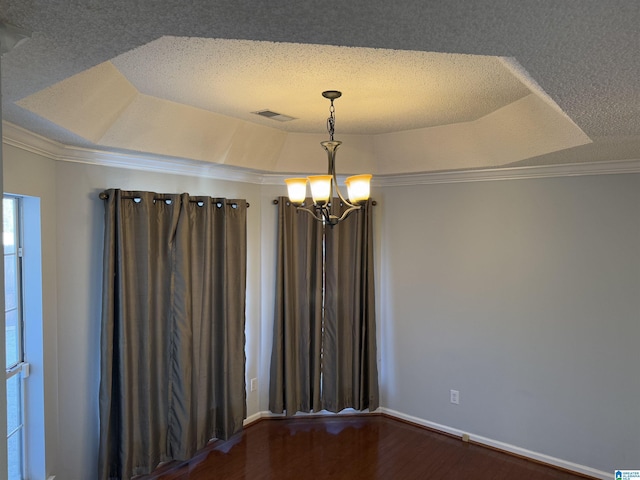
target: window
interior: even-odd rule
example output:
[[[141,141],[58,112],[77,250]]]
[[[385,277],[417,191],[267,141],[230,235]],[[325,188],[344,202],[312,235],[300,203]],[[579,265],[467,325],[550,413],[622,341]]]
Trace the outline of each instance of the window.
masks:
[[[24,401],[23,380],[28,376],[28,365],[24,361],[22,285],[22,243],[20,215],[20,201],[18,197],[4,196],[3,201],[3,230],[5,285],[5,315],[6,361],[7,417],[8,480],[19,480],[23,478],[24,462]]]

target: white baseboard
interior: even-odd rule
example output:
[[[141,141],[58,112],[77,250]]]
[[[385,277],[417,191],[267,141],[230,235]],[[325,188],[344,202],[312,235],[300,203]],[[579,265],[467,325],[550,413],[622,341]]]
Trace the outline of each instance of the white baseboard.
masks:
[[[603,480],[609,480],[613,479],[613,473],[609,473],[560,459],[495,440],[451,427],[432,422],[386,408],[379,408],[380,412],[393,417],[430,428],[439,431],[456,436],[460,437],[464,434],[468,434],[470,441],[524,457],[533,460]]]
[[[268,413],[266,412],[258,412],[246,418],[243,422],[243,426],[247,426],[257,421],[265,416],[264,413]]]
[[[360,414],[365,415],[369,413],[368,411],[358,411],[353,409],[347,408],[338,413],[330,412],[323,410],[319,412],[313,412],[309,413],[301,412],[297,412],[293,418],[325,416],[346,415],[356,415]],[[282,414],[273,413],[269,411],[261,411],[246,418],[243,422],[243,426],[247,426],[257,421],[262,418],[285,418],[286,414],[282,413]]]
[[[388,408],[380,407],[374,413],[380,413],[445,433],[462,438],[463,433],[469,435],[470,441],[507,452],[536,461],[603,480],[613,480],[613,473],[609,473],[589,467],[553,457],[478,435],[455,428],[433,422],[427,420],[402,413]],[[284,414],[277,414],[267,411],[262,411],[248,417],[244,422],[245,427],[246,426],[262,418],[273,418],[284,417]],[[330,415],[336,415],[332,413],[324,411],[310,414],[298,413],[295,417]],[[362,413],[354,410],[348,409],[339,413],[342,414],[357,414]]]

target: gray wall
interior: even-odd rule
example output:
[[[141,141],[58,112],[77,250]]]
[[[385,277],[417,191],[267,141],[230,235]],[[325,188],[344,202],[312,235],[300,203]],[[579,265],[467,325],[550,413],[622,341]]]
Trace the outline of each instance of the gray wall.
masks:
[[[602,176],[381,188],[374,193],[380,204],[375,209],[380,372],[383,406],[402,413],[601,470],[633,466],[640,451],[640,350],[636,345],[640,336],[640,175]],[[109,187],[247,198],[251,205],[248,218],[247,378],[259,378],[259,390],[248,394],[248,415],[268,410],[267,391],[272,329],[276,207],[270,202],[285,191],[281,188],[54,161],[27,151],[4,145],[5,191],[41,197],[43,248],[43,327],[45,335],[45,392],[48,472],[61,480],[91,479],[96,470],[100,282],[103,210],[97,192]],[[460,406],[449,405],[449,389],[460,390]]]
[[[593,176],[386,188],[383,200],[381,283],[378,290],[383,306],[381,314],[383,405],[399,412],[571,462],[606,471],[636,464],[640,456],[640,183],[640,175]],[[460,406],[449,403],[449,389],[460,390]]]

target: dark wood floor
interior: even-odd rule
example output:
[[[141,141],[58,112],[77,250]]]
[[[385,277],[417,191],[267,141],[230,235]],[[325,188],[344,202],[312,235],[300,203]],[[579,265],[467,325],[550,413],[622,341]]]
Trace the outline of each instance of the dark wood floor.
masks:
[[[372,479],[425,480],[429,479],[510,480],[564,480],[589,478],[556,469],[470,443],[380,415],[282,419],[267,419],[256,422],[228,441],[211,444],[190,461],[177,465],[166,465],[144,480],[199,480],[222,479],[226,480],[287,479]]]

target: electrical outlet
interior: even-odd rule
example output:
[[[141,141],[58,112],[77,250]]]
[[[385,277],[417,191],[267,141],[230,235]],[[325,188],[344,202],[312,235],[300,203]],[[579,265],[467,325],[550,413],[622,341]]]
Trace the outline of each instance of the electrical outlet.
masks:
[[[455,390],[450,390],[450,403],[458,405],[459,403],[459,391]]]
[[[252,392],[257,390],[258,386],[257,378],[252,378],[250,382],[250,388]]]

